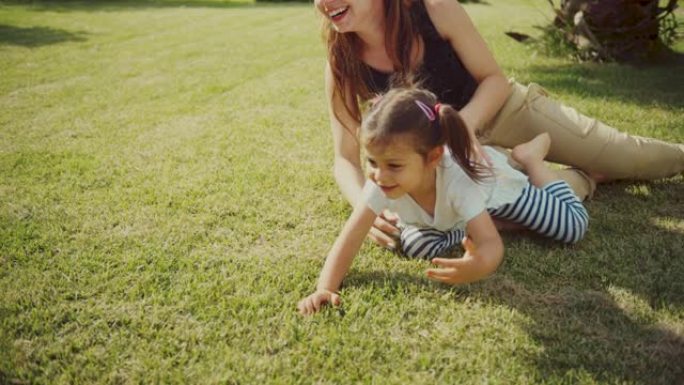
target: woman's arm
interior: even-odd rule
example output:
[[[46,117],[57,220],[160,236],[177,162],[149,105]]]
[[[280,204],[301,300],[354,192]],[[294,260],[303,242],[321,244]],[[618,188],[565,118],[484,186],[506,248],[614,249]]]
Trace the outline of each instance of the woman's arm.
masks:
[[[478,88],[469,103],[459,111],[469,130],[475,133],[491,120],[503,105],[510,92],[510,86],[507,79],[502,72],[485,42],[473,24],[466,12],[457,0],[424,0],[429,16],[436,28],[443,38],[449,41],[455,52],[461,60],[466,68],[478,83]]]
[[[334,92],[335,87],[332,71],[328,63],[325,70],[325,86],[328,103],[329,117],[332,131],[334,150],[334,177],[345,199],[355,208],[361,199],[364,179],[361,163],[360,146],[355,136],[361,124],[349,115],[340,96]],[[399,231],[395,226],[396,218],[386,218],[382,215],[377,217],[368,235],[374,242],[382,246],[391,248],[395,248],[395,241],[391,236],[398,236]],[[351,99],[345,102],[352,103]]]
[[[362,202],[354,210],[329,252],[319,278],[316,291],[299,302],[298,307],[301,314],[308,315],[319,311],[321,306],[326,303],[339,304],[339,297],[336,292],[339,288],[363,242],[376,217],[375,213]]]
[[[355,136],[358,131],[360,123],[350,116],[345,108],[345,102],[334,91],[336,87],[330,65],[326,63],[325,74],[325,87],[328,104],[328,110],[333,139],[334,151],[334,177],[345,199],[354,207],[360,198],[364,180],[360,159],[360,146]]]
[[[432,262],[442,268],[426,270],[428,277],[435,280],[451,284],[463,284],[478,281],[492,274],[502,262],[504,249],[502,240],[489,214],[484,211],[469,221],[466,228],[469,237],[463,240],[463,245],[466,251],[461,259],[434,258]]]

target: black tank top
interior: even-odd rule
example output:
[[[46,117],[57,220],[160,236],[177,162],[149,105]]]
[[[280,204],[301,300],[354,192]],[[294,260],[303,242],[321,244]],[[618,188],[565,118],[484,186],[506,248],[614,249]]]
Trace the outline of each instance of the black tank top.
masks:
[[[436,94],[440,102],[450,104],[459,110],[470,101],[478,85],[472,75],[468,72],[448,41],[444,40],[439,34],[429,17],[422,0],[414,1],[411,11],[424,43],[424,54],[422,64],[415,73],[417,80],[421,82],[421,86]],[[369,90],[374,93],[383,93],[389,90],[391,73],[385,73],[366,65],[367,69],[364,80]]]

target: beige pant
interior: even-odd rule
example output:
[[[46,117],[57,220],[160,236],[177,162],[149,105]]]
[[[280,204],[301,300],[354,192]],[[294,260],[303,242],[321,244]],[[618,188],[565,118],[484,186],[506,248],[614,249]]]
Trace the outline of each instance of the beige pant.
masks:
[[[646,180],[662,178],[676,175],[684,171],[684,144],[677,144],[625,134],[595,119],[587,117],[568,107],[548,97],[547,92],[534,82],[527,87],[512,81],[512,92],[500,111],[483,130],[481,139],[483,143],[510,148],[527,141],[544,132],[548,132],[551,137],[551,148],[546,160],[567,165],[588,172],[601,174],[608,179],[635,179]],[[559,178],[566,180],[581,199],[585,199],[593,194],[596,184],[582,172],[573,168],[558,171]]]

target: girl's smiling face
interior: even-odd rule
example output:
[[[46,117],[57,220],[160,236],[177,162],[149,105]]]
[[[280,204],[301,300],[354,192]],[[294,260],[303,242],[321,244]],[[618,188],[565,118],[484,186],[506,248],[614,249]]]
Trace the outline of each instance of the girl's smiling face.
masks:
[[[431,193],[435,187],[435,169],[439,163],[443,151],[441,147],[435,148],[426,155],[419,154],[411,144],[409,135],[393,139],[390,143],[385,144],[365,145],[368,178],[380,187],[385,195],[390,199],[398,199],[407,193],[415,198]]]
[[[341,33],[350,32],[356,32],[368,25],[373,25],[379,20],[384,17],[384,7],[383,0],[315,0],[315,6],[324,16],[330,20],[335,30]]]

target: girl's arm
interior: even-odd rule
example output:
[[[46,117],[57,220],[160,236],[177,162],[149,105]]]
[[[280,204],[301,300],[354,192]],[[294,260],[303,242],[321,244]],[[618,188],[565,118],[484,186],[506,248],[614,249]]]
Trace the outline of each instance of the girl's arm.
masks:
[[[354,210],[344,226],[342,231],[334,243],[327,257],[319,278],[316,291],[299,302],[298,309],[301,314],[308,315],[319,311],[321,306],[326,303],[339,304],[339,297],[336,292],[340,286],[375,219],[377,215],[362,201]]]
[[[466,229],[469,237],[463,240],[463,245],[466,251],[462,258],[455,259],[435,258],[431,261],[442,268],[427,269],[427,276],[432,279],[450,284],[462,284],[477,281],[490,275],[498,268],[503,258],[504,247],[500,236],[489,214],[485,211],[468,221]]]
[[[476,29],[466,12],[457,0],[424,0],[431,20],[442,37],[449,41],[455,52],[461,60],[466,68],[478,83],[478,87],[470,102],[459,111],[469,130],[474,134],[493,118],[503,105],[510,92],[510,86],[508,82],[482,37]]]
[[[355,134],[359,126],[359,122],[355,121],[347,112],[344,106],[344,101],[334,93],[335,86],[332,71],[328,63],[325,70],[325,85],[328,104],[330,122],[332,130],[334,149],[334,177],[344,197],[355,208],[361,198],[364,178],[360,160],[360,146]],[[368,235],[376,243],[384,247],[395,248],[395,242],[391,235],[398,236],[398,229],[394,226],[396,219],[389,220],[380,215],[375,221]]]

